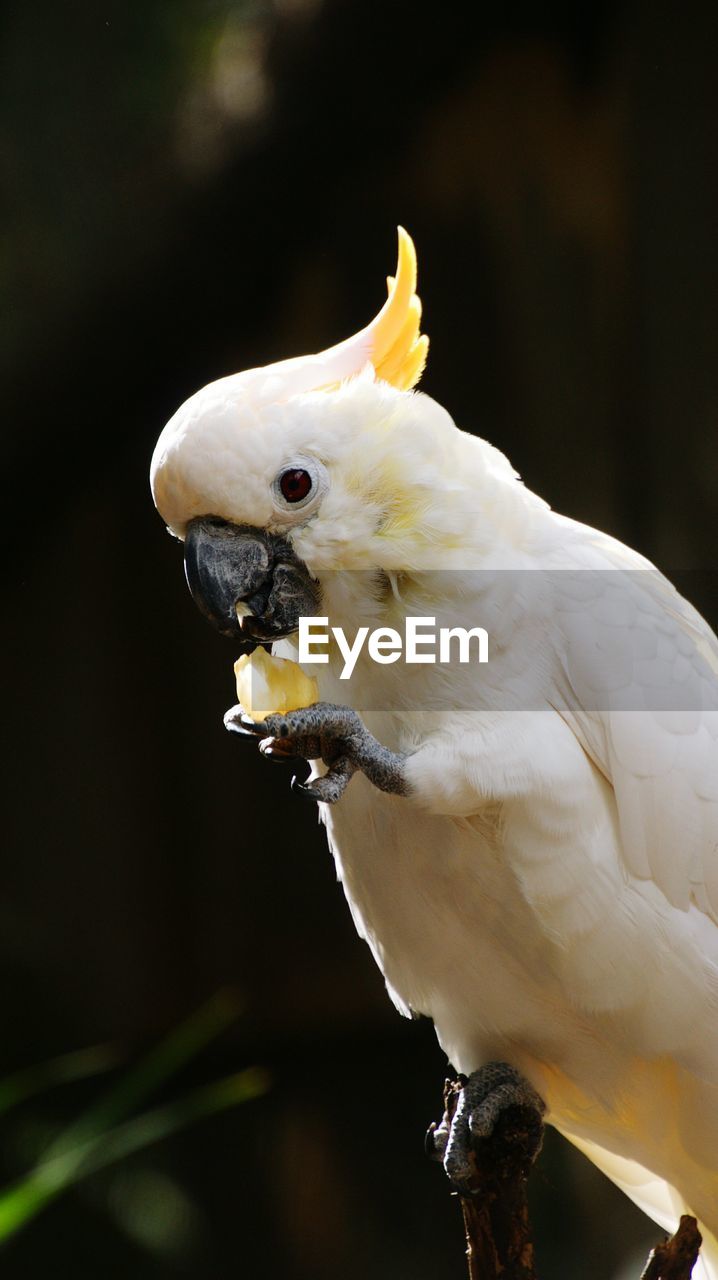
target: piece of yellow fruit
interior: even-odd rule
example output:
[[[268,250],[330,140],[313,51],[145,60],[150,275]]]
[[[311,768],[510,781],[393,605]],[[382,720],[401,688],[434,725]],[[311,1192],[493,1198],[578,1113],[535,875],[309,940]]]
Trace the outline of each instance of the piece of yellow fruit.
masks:
[[[316,680],[305,675],[298,663],[269,655],[263,648],[259,647],[250,654],[241,656],[234,665],[238,701],[246,713],[255,720],[262,720],[269,714],[286,712],[306,707],[318,700],[318,688]]]

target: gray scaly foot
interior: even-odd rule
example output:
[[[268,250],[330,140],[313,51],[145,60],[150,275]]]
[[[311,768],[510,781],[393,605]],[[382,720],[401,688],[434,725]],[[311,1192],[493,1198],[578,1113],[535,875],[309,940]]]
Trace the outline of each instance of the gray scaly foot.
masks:
[[[260,750],[268,758],[282,760],[297,758],[308,760],[321,759],[328,768],[327,774],[308,783],[303,783],[294,778],[292,785],[295,791],[312,800],[332,804],[340,799],[355,771],[362,771],[379,790],[404,796],[409,790],[404,771],[406,754],[394,752],[385,747],[367,730],[358,714],[350,707],[320,702],[295,711],[267,716],[264,721],[253,721],[238,704],[225,714],[224,723],[228,730],[259,741]]]
[[[509,1063],[491,1062],[463,1079],[457,1105],[451,1121],[446,1114],[438,1126],[432,1126],[427,1135],[427,1151],[431,1158],[441,1161],[452,1184],[461,1195],[471,1195],[474,1189],[477,1163],[487,1159],[494,1165],[508,1159],[515,1164],[517,1156],[525,1159],[528,1170],[541,1148],[545,1104],[529,1083]]]

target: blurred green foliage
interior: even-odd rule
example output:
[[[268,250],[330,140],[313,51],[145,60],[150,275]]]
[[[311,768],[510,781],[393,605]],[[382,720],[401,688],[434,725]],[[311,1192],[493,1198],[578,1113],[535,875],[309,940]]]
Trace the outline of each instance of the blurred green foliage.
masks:
[[[261,1096],[268,1087],[268,1074],[255,1067],[186,1093],[175,1101],[126,1119],[150,1094],[169,1081],[235,1020],[239,1008],[227,993],[220,993],[128,1071],[78,1119],[62,1129],[42,1151],[33,1168],[8,1188],[0,1190],[0,1243],[6,1241],[36,1217],[48,1204],[83,1177],[112,1165],[198,1120]],[[39,1090],[77,1079],[107,1068],[112,1063],[107,1050],[100,1049],[64,1056],[0,1083],[0,1114]]]

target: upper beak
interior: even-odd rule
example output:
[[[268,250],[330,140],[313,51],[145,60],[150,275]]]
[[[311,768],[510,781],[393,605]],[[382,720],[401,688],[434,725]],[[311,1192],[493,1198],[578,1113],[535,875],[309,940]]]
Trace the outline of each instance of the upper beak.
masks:
[[[316,614],[320,596],[319,586],[286,539],[255,527],[235,525],[212,515],[194,518],[188,525],[185,538],[185,572],[192,596],[201,611],[222,634],[247,642],[247,650],[290,634],[297,628],[299,616]]]

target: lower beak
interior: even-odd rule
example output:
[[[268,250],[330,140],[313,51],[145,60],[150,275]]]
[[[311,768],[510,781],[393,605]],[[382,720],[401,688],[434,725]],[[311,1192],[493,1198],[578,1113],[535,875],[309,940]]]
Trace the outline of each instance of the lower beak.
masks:
[[[206,618],[224,635],[245,642],[247,652],[260,644],[289,635],[296,629],[300,615],[316,615],[320,596],[319,586],[286,539],[251,526],[236,525],[212,516],[194,518],[188,525],[185,538],[185,573],[193,599]]]

